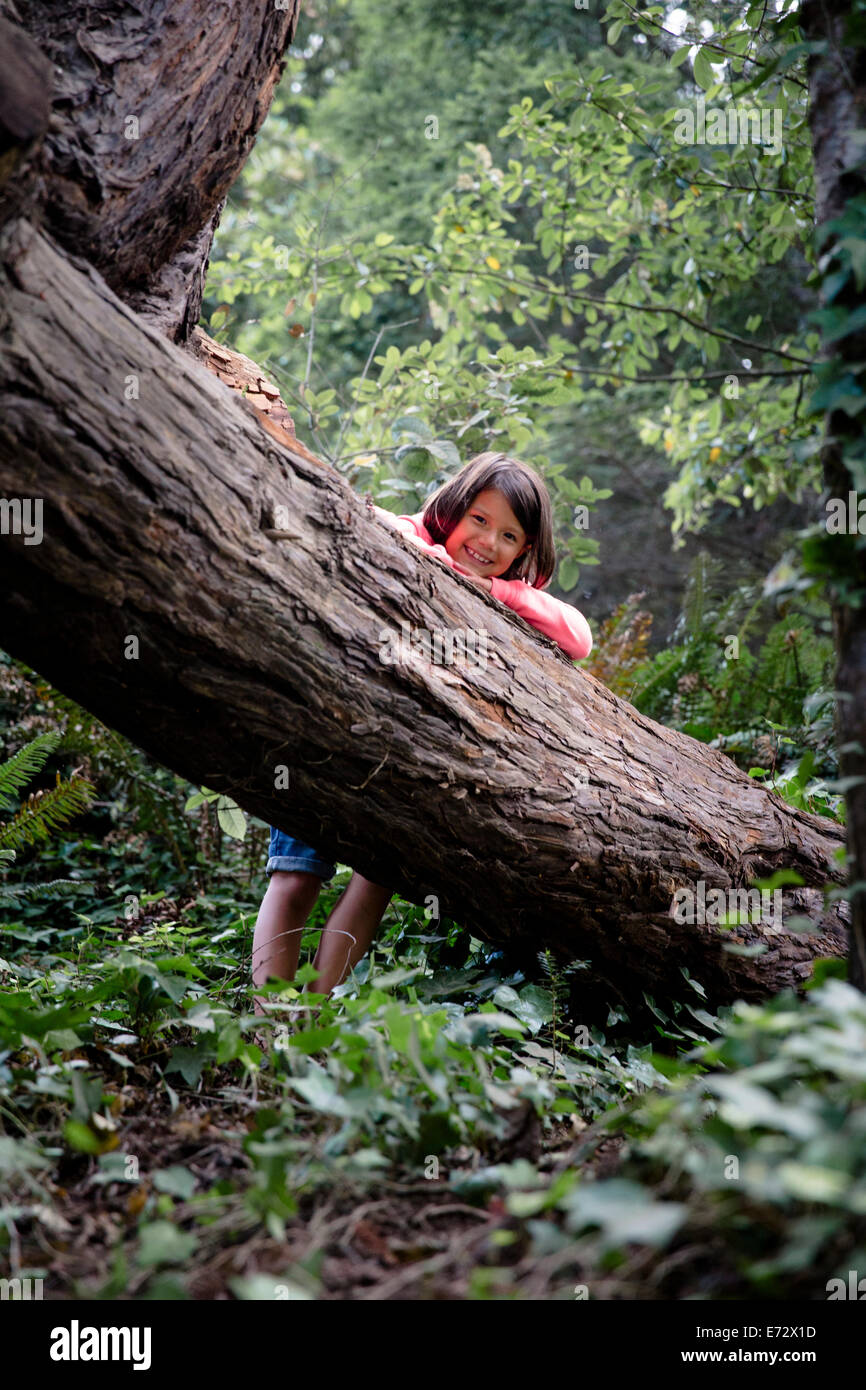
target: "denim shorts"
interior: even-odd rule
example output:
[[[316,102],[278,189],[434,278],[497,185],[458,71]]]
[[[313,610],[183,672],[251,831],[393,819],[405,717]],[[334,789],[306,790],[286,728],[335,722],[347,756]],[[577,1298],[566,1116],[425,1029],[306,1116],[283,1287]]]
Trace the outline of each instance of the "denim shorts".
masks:
[[[302,841],[279,830],[270,826],[270,838],[266,874],[276,871],[293,872],[301,871],[311,873],[325,880],[330,879],[336,871],[336,865],[324,859],[317,850]]]

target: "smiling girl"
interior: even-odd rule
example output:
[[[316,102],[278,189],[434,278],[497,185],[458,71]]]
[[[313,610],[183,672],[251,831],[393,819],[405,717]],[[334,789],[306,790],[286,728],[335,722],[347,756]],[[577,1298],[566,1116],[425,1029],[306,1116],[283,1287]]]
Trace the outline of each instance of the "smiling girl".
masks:
[[[556,562],[550,501],[545,484],[526,464],[505,454],[485,452],[468,461],[457,475],[433,493],[420,514],[396,517],[377,507],[376,513],[421,548],[480,585],[560,646],[572,659],[582,659],[592,651],[592,636],[584,616],[575,608],[542,591],[552,577]]]
[[[550,500],[544,482],[529,466],[503,453],[479,453],[430,497],[421,513],[398,517],[377,507],[376,514],[416,546],[481,586],[551,639],[573,660],[586,657],[593,646],[587,621],[577,609],[542,591],[552,577],[556,561]],[[261,985],[270,975],[292,980],[297,967],[300,937],[323,881],[333,876],[336,868],[309,845],[272,827],[267,868],[269,884],[258,915],[253,944],[253,981]],[[313,964],[320,973],[313,989],[328,995],[368,951],[391,896],[391,888],[368,881],[356,872],[327,920]]]

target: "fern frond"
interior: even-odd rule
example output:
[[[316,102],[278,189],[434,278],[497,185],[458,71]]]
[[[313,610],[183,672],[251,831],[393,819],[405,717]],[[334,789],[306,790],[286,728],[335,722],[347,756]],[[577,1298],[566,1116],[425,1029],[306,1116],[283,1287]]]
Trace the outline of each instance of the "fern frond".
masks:
[[[671,684],[675,675],[683,666],[683,649],[679,647],[658,652],[646,667],[636,673],[637,679],[629,696],[630,701],[644,713],[652,713],[650,709],[645,709],[642,703],[651,693],[655,693],[660,685]]]
[[[39,735],[24,746],[10,759],[0,766],[0,809],[9,810],[15,806],[10,794],[21,789],[42,767],[59,742],[61,736],[58,731],[51,731]]]
[[[724,567],[721,562],[715,559],[706,551],[701,550],[696,556],[690,567],[683,603],[683,618],[686,634],[693,642],[702,636],[707,612],[717,595],[717,581]]]
[[[61,827],[87,808],[95,790],[92,784],[83,779],[76,778],[65,782],[60,782],[53,788],[32,793],[23,804],[10,822],[0,828],[0,848],[20,849],[24,845],[31,845],[48,839],[52,831]]]
[[[763,595],[759,591],[752,599],[751,604],[741,619],[737,634],[740,648],[744,651],[750,636],[756,627],[765,602]]]
[[[10,884],[0,885],[0,904],[8,903],[16,907],[23,900],[29,900],[45,898],[51,900],[67,897],[75,890],[88,886],[84,880],[57,879],[42,883],[16,885]]]

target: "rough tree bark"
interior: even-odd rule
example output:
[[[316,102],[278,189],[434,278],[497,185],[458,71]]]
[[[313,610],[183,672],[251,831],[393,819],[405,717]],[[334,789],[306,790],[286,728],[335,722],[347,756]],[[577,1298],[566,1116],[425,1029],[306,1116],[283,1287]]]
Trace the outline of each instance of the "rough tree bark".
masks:
[[[850,0],[808,0],[803,9],[803,26],[808,39],[827,42],[826,52],[810,57],[810,125],[816,176],[816,220],[820,226],[841,216],[849,199],[866,196],[866,118],[863,99],[866,92],[866,46],[861,33],[858,44],[851,43],[845,29],[850,17],[862,29],[863,15],[853,16]],[[866,548],[861,542],[859,549],[852,545],[847,577],[852,590],[860,598],[846,602],[838,595],[832,604],[837,658],[836,687],[837,692],[836,723],[841,776],[849,781],[846,795],[850,883],[862,885],[852,898],[849,980],[866,992],[866,845],[866,603]],[[863,465],[863,416],[836,409],[827,416],[827,441],[822,458],[826,496],[846,500],[858,485],[843,457],[844,444],[853,443]],[[859,331],[835,341],[827,354],[838,356],[856,372],[866,358],[866,332]],[[852,284],[836,302],[852,313],[866,302],[864,292]],[[835,238],[822,251],[829,258]]]
[[[94,264],[70,256],[20,214],[6,223],[0,242],[0,497],[43,500],[42,536],[0,535],[0,644],[191,781],[229,792],[245,808],[417,901],[436,894],[442,910],[487,939],[550,948],[562,959],[585,957],[626,999],[647,991],[681,994],[683,967],[703,983],[712,1002],[758,997],[808,976],[815,955],[843,955],[847,937],[838,906],[824,913],[819,888],[842,873],[834,857],[844,840],[835,824],[796,810],[749,779],[725,756],[640,716],[492,598],[408,545],[270,415],[257,410],[118,298]],[[811,915],[816,934],[680,923],[669,914],[675,891],[699,883],[727,890],[781,867],[797,870],[811,887],[788,895],[785,908]],[[400,634],[402,622],[431,633],[486,629],[488,664],[435,664],[411,647],[405,664],[382,663],[383,633]],[[183,244],[165,238],[147,257],[151,280]],[[111,211],[116,229],[129,226],[119,193]],[[732,954],[731,939],[763,955]],[[88,251],[100,229],[88,222]]]
[[[0,184],[0,225],[16,213],[26,209],[32,204],[36,175],[33,167],[28,167],[28,156],[39,152],[51,117],[51,65],[34,41],[19,27],[12,24],[0,14]]]
[[[299,0],[245,0],[245,4],[214,4],[199,0],[69,0],[58,6],[50,0],[16,0],[5,7],[52,63],[55,71],[51,124],[43,145],[42,170],[48,192],[43,208],[44,226],[61,245],[88,260],[120,295],[142,290],[160,269],[211,220],[247,156],[270,105],[297,19]]]

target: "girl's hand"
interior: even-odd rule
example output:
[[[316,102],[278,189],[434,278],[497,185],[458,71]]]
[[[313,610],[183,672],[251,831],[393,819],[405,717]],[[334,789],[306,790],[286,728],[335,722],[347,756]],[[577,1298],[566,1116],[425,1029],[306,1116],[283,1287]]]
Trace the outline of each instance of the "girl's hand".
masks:
[[[454,562],[453,568],[462,575],[486,590],[488,592],[492,592],[492,580],[490,577],[478,575],[458,563]]]

